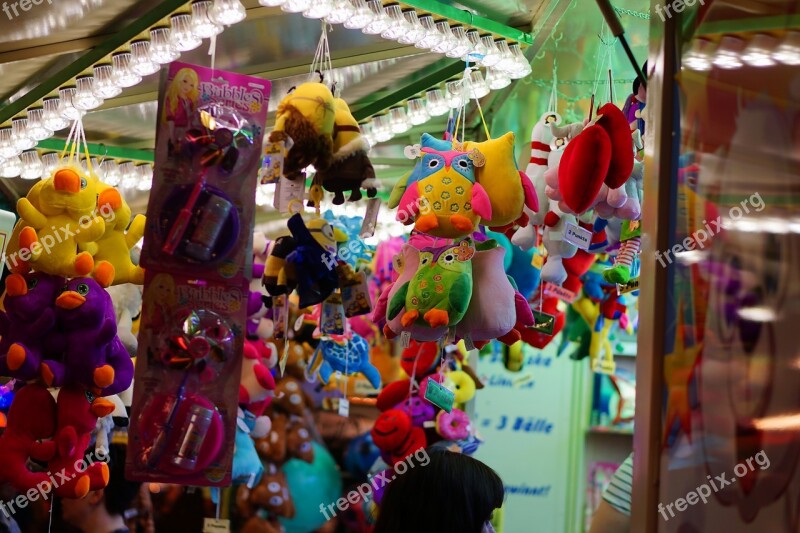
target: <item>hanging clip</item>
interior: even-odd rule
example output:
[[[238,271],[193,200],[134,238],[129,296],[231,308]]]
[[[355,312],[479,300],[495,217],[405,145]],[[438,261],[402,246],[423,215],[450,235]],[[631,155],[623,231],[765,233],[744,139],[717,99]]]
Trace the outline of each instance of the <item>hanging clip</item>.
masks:
[[[412,160],[418,158],[422,156],[421,146],[419,143],[414,145],[407,145],[404,149],[404,153],[405,157]]]
[[[468,157],[473,163],[475,167],[482,167],[486,164],[486,159],[483,153],[476,148],[469,153]]]

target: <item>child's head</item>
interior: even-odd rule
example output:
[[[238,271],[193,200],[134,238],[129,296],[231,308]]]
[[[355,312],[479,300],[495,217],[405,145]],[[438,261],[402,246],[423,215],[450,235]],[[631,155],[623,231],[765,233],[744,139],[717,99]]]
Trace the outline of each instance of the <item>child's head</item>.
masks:
[[[199,97],[199,79],[196,71],[190,68],[181,68],[175,75],[167,90],[166,103],[170,113],[174,113],[177,109],[181,98],[196,102]],[[165,108],[165,117],[167,111]]]

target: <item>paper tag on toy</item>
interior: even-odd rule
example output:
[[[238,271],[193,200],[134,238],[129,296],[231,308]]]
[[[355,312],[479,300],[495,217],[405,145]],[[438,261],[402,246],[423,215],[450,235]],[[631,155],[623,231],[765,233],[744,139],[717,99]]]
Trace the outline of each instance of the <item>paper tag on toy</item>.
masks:
[[[365,271],[361,271],[356,273],[359,279],[359,283],[352,285],[342,287],[342,298],[345,316],[348,318],[367,314],[372,311],[372,305],[369,292],[369,287],[367,277]]]
[[[447,335],[445,339],[445,346],[454,344],[456,339],[456,328],[454,327],[450,327],[449,329],[448,327]]]
[[[426,388],[425,395],[425,399],[432,404],[440,408],[449,414],[452,410],[454,402],[454,392],[448,389],[433,379],[429,379]]]
[[[596,373],[611,375],[615,374],[616,365],[613,359],[609,359],[602,357],[598,357],[591,361],[591,370]]]
[[[534,324],[528,328],[547,335],[552,335],[555,327],[555,322],[556,320],[554,316],[546,313],[535,310],[531,310],[534,318]]]
[[[340,294],[332,293],[322,304],[319,326],[320,332],[326,335],[344,335],[344,308],[342,304],[342,298]]]
[[[639,290],[639,277],[630,280],[623,285],[621,284],[617,284],[617,292],[619,295]]]
[[[338,405],[338,412],[339,416],[345,417],[349,417],[349,401],[344,398],[340,398]]]
[[[280,179],[283,173],[286,148],[284,141],[276,143],[269,142],[265,144],[262,160],[262,164],[259,173],[261,185],[266,184],[277,183]]]
[[[577,299],[577,294],[574,292],[557,285],[547,282],[544,287],[543,291],[546,296],[551,296],[556,297],[563,301],[567,303],[572,303]]]
[[[374,235],[377,224],[381,202],[380,198],[370,198],[367,203],[367,206],[359,236],[362,238],[372,237]]]
[[[563,240],[584,250],[588,250],[591,243],[592,233],[588,230],[581,227],[570,222],[566,222],[563,236]]]
[[[436,422],[433,420],[427,420],[423,422],[423,428],[435,428],[436,426]]]
[[[226,519],[204,518],[203,533],[230,533],[230,521]]]
[[[537,269],[541,269],[543,267],[544,263],[544,257],[543,255],[538,253],[534,253],[532,257],[531,265],[535,268]]]
[[[285,368],[288,361],[289,353],[289,348],[290,344],[287,340],[284,344],[284,349],[280,360],[279,361],[279,369],[282,378],[285,373]]]
[[[422,153],[420,144],[416,144],[414,145],[407,145],[404,149],[404,153],[405,157],[412,160],[421,157]]]
[[[400,340],[402,348],[408,348],[410,344],[411,337],[411,333],[408,331],[403,331],[400,336]]]
[[[471,340],[471,335],[468,334],[463,338],[464,342],[465,350],[470,351],[475,350],[476,348],[472,339]]]
[[[276,188],[275,197],[273,206],[282,213],[289,214],[299,213],[304,211],[305,183],[304,179],[291,180],[281,175]]]
[[[280,295],[273,297],[272,307],[274,313],[273,317],[274,329],[274,338],[279,340],[288,338],[289,312],[287,295]]]

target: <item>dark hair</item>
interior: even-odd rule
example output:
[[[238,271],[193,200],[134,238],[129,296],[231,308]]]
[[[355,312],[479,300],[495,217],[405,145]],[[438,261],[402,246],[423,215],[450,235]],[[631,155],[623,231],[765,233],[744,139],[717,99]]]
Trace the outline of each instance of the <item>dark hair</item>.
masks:
[[[438,449],[429,451],[430,462],[426,465],[417,464],[392,480],[386,487],[379,510],[374,533],[440,533],[445,532],[480,533],[485,522],[489,520],[494,510],[502,506],[504,495],[502,480],[495,471],[483,463],[464,454]]]
[[[140,488],[140,483],[129,481],[124,477],[126,446],[117,444],[109,444],[109,458],[108,462],[109,470],[109,481],[107,486],[104,490],[105,502],[106,509],[110,515],[119,515],[124,516],[124,512],[130,508]]]

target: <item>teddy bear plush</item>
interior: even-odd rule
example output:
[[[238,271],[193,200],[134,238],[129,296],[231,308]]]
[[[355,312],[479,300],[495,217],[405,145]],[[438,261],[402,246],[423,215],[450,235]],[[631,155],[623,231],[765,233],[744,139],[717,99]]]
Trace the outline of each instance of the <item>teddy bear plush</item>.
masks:
[[[102,217],[92,215],[96,205],[97,177],[86,173],[79,167],[69,166],[57,169],[51,177],[41,181],[42,185],[29,197],[21,198],[17,203],[17,210],[21,219],[18,223],[21,228],[18,234],[17,251],[20,258],[25,260],[24,255],[29,256],[29,265],[12,265],[12,271],[25,273],[29,266],[35,270],[66,277],[85,276],[94,270],[94,258],[86,251],[78,253],[77,247],[79,243],[93,242],[102,236],[105,230],[105,223]]]
[[[7,415],[7,426],[0,438],[0,478],[0,482],[8,482],[19,492],[23,494],[32,488],[37,487],[46,491],[53,487],[48,473],[30,471],[27,465],[28,458],[45,462],[50,461],[56,453],[56,444],[51,439],[56,431],[56,402],[45,387],[35,384],[23,386],[16,394]]]
[[[55,457],[48,462],[48,471],[53,472],[61,472],[67,481],[59,484],[55,489],[55,495],[66,498],[82,498],[91,490],[100,490],[107,485],[109,478],[109,467],[104,461],[90,462],[85,457],[98,418],[110,414],[115,407],[111,401],[97,396],[76,383],[60,388],[57,400],[57,422],[54,440],[56,448]]]
[[[367,154],[370,148],[369,144],[361,133],[358,122],[353,116],[346,102],[340,98],[335,98],[335,121],[333,131],[333,156],[331,165],[326,169],[318,171],[314,180],[321,182],[324,189],[334,193],[333,205],[342,205],[345,201],[344,192],[350,191],[349,201],[359,201],[362,197],[361,188],[366,189],[368,198],[376,197],[378,183],[373,166]]]
[[[304,169],[310,165],[314,166],[317,171],[324,171],[330,167],[333,157],[333,137],[335,114],[335,104],[334,97],[329,88],[321,82],[308,82],[295,87],[282,99],[277,108],[275,125],[268,138],[271,143],[286,142],[288,151],[284,161],[284,176],[293,180],[304,178]]]
[[[26,275],[12,274],[6,279],[6,295],[4,301],[5,312],[0,311],[0,375],[27,381],[39,376],[41,362],[46,357],[47,348],[58,350],[58,346],[46,346],[53,343],[52,332],[56,324],[54,304],[57,295],[64,283],[64,278],[42,273],[31,273]]]
[[[41,366],[42,377],[49,386],[60,386],[71,383],[77,383],[89,388],[99,390],[102,397],[125,391],[131,384],[134,369],[131,357],[117,335],[117,323],[111,298],[105,289],[113,279],[113,267],[107,263],[101,263],[95,273],[95,278],[76,278],[69,281],[55,301],[57,325],[65,341],[63,359],[46,359]]]
[[[146,222],[145,216],[140,214],[133,217],[130,207],[116,188],[98,182],[98,194],[97,205],[99,213],[106,213],[105,220],[105,229],[102,235],[94,242],[79,243],[80,249],[89,251],[93,255],[95,262],[107,261],[113,265],[115,270],[114,284],[133,283],[142,286],[144,279],[144,269],[133,263],[130,251],[143,236]]]

